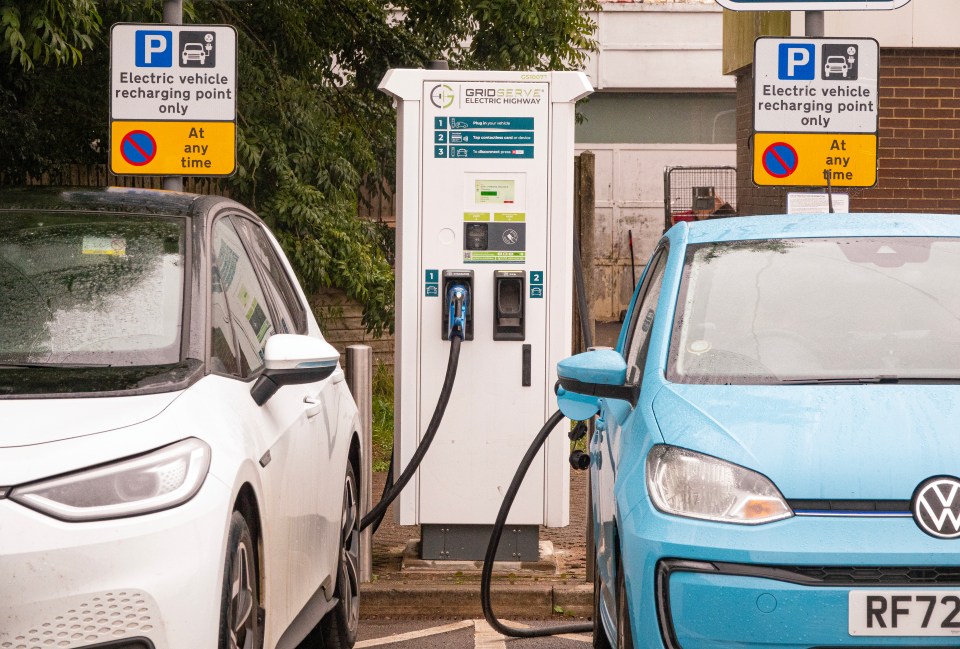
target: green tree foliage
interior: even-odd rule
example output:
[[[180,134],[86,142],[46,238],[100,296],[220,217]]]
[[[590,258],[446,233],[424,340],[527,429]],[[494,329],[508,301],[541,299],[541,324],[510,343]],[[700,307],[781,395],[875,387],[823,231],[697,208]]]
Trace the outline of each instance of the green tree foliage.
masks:
[[[92,49],[93,37],[100,29],[100,18],[93,0],[33,0],[18,2],[0,2],[0,29],[2,33],[0,40],[0,56],[9,51],[9,60],[27,70],[33,69],[36,64],[64,63],[77,64],[81,59],[81,50]]]
[[[373,223],[357,218],[360,186],[392,181],[395,161],[395,115],[389,98],[376,90],[383,75],[390,67],[421,67],[428,61],[445,57],[454,68],[555,70],[579,68],[592,44],[593,25],[584,12],[598,9],[595,0],[404,0],[387,5],[380,0],[254,0],[239,2],[212,0],[186,6],[187,22],[230,24],[238,29],[238,172],[229,182],[230,194],[257,210],[276,232],[308,292],[331,286],[341,288],[364,306],[364,325],[376,334],[393,327],[393,278],[386,239]],[[106,161],[108,90],[107,26],[118,21],[158,22],[160,4],[119,0],[98,4],[91,0],[0,0],[0,56],[0,94],[0,174],[8,180],[55,170],[58,165]]]

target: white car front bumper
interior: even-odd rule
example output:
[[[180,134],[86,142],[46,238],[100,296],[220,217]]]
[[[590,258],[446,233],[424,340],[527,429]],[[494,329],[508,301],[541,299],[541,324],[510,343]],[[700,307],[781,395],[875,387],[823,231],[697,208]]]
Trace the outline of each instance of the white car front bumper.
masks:
[[[225,539],[231,504],[229,488],[209,474],[202,488],[192,500],[168,511],[116,520],[79,523],[62,522],[26,508],[9,500],[0,500],[0,649],[80,648],[128,639],[147,638],[155,649],[207,648],[217,646]]]

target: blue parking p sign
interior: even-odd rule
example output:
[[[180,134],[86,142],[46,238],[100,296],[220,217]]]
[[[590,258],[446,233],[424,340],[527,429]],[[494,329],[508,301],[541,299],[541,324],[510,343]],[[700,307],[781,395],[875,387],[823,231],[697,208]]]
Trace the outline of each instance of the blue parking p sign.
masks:
[[[172,67],[173,59],[173,45],[172,30],[137,30],[135,36],[135,66],[140,67]]]
[[[816,74],[815,45],[806,43],[780,43],[778,54],[778,77],[782,80],[813,80]]]

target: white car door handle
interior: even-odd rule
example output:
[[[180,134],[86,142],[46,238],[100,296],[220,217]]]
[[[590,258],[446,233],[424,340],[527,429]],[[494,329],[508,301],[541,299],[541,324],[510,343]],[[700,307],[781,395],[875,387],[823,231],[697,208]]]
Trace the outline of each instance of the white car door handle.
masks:
[[[307,396],[303,401],[308,407],[306,409],[306,417],[311,418],[319,414],[323,409],[323,403],[320,398]]]

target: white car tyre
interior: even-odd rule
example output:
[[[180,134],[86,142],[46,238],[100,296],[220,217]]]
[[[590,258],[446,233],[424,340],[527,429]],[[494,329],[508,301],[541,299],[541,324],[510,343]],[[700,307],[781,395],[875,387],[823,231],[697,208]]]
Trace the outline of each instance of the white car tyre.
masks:
[[[352,465],[348,463],[344,484],[344,494],[339,561],[335,591],[339,603],[321,621],[321,627],[326,649],[349,649],[353,647],[357,638],[359,619],[360,582],[359,575],[360,518],[359,493],[355,472]]]
[[[232,515],[228,537],[225,561],[221,606],[219,649],[259,649],[262,645],[262,632],[258,617],[259,612],[258,579],[256,571],[256,559],[254,542],[246,521],[240,512],[235,511]]]

